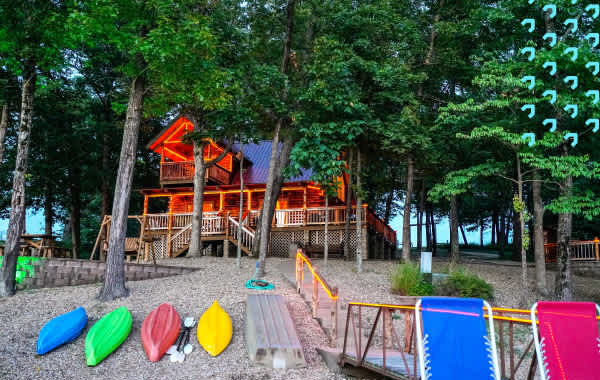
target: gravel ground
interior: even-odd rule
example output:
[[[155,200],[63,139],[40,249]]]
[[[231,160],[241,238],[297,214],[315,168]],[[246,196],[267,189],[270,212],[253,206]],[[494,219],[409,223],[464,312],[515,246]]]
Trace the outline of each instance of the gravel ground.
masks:
[[[355,262],[338,260],[330,261],[328,268],[324,268],[323,260],[313,260],[315,264],[331,286],[338,286],[340,290],[340,297],[343,303],[350,301],[384,303],[396,303],[400,296],[391,294],[389,277],[395,263],[388,261],[363,261],[363,274],[357,275]],[[494,306],[501,306],[514,308],[518,307],[518,295],[520,291],[521,269],[519,263],[505,262],[500,263],[465,260],[460,266],[470,272],[482,277],[494,287],[495,299],[489,301]],[[573,276],[575,300],[580,300],[600,302],[600,279],[585,277]],[[529,308],[536,300],[534,293],[535,279],[534,267],[528,270],[531,298],[526,307]],[[444,259],[435,259],[433,263],[433,272],[442,272],[448,267],[448,261]],[[547,280],[549,285],[553,285],[556,272],[547,271]]]
[[[257,291],[248,290],[242,285],[254,273],[254,260],[243,259],[241,271],[235,268],[235,260],[211,257],[185,258],[163,261],[162,264],[198,267],[199,271],[193,273],[161,279],[131,282],[127,285],[131,294],[127,298],[105,303],[96,300],[100,285],[92,285],[23,291],[7,299],[0,299],[0,325],[4,330],[0,336],[0,379],[212,379],[235,380],[250,379],[265,380],[288,379],[292,380],[325,379],[344,379],[329,371],[314,348],[327,344],[327,339],[313,319],[306,304],[287,282],[275,271],[270,272],[266,279],[274,283],[276,288],[274,292],[285,296],[304,348],[308,367],[297,370],[272,370],[253,366],[248,357],[244,335],[245,300],[247,295]],[[140,333],[141,324],[146,315],[161,303],[170,302],[182,317],[192,316],[197,320],[216,298],[232,318],[234,333],[231,344],[220,356],[213,358],[202,349],[193,334],[194,350],[182,364],[172,363],[166,358],[152,364],[147,358],[141,344]],[[87,331],[100,317],[120,306],[127,306],[133,314],[133,327],[129,338],[112,354],[96,367],[87,367],[85,363],[84,342]],[[71,310],[82,305],[88,313],[89,322],[84,333],[74,342],[43,356],[36,356],[35,349],[37,334],[44,323],[57,315]],[[270,268],[274,269],[278,263],[269,261]]]
[[[131,293],[128,298],[105,303],[95,300],[100,285],[92,285],[23,291],[8,299],[0,299],[0,326],[6,327],[0,337],[0,379],[164,379],[199,379],[238,380],[247,379],[274,380],[347,379],[329,371],[314,348],[327,345],[327,339],[310,313],[308,306],[276,269],[285,259],[269,259],[267,280],[275,284],[275,293],[285,296],[304,348],[308,367],[300,370],[275,370],[256,367],[249,361],[244,338],[245,297],[253,292],[242,285],[254,273],[254,259],[244,259],[240,271],[235,267],[235,260],[211,257],[193,258],[184,258],[161,261],[167,265],[180,265],[200,268],[197,272],[167,278],[127,283]],[[228,348],[217,358],[210,357],[199,345],[193,336],[194,350],[183,364],[171,363],[165,358],[155,364],[148,361],[141,345],[140,330],[142,322],[146,315],[161,303],[170,302],[183,317],[192,316],[197,320],[216,298],[230,315],[234,326],[234,336]],[[389,275],[394,263],[379,261],[365,261],[363,274],[357,275],[354,262],[330,261],[329,268],[324,268],[322,261],[316,259],[315,264],[330,284],[339,287],[341,304],[353,301],[393,303],[398,301],[398,296],[390,294]],[[87,329],[102,316],[120,306],[127,306],[133,314],[133,328],[131,334],[121,347],[96,367],[86,367],[83,345]],[[43,356],[35,355],[35,344],[38,332],[45,322],[57,315],[71,310],[79,306],[85,307],[90,319],[85,332],[74,342]],[[519,288],[520,267],[510,265],[497,265],[467,262],[462,266],[484,278],[494,286],[495,298],[491,303],[498,306],[516,307]],[[600,279],[574,277],[576,299],[600,300]],[[437,259],[434,263],[434,271],[440,271],[448,263]],[[551,284],[555,275],[551,271],[548,278]],[[525,331],[520,340],[529,339]],[[532,268],[529,273],[532,280],[534,275]]]

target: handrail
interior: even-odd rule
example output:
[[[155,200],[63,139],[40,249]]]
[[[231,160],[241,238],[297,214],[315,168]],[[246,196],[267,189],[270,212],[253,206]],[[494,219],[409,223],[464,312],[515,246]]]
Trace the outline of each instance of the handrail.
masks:
[[[518,309],[507,308],[499,307],[492,307],[492,311],[497,314],[492,315],[494,320],[501,320],[522,323],[530,325],[531,323],[531,319],[518,318],[508,317],[503,317],[497,313],[506,313],[521,314],[530,315],[530,310]],[[358,306],[375,307],[382,307],[390,309],[407,310],[415,311],[415,306],[405,305],[379,304],[356,302],[349,302],[349,304]],[[483,310],[488,310],[484,305]],[[600,316],[597,316],[597,320],[600,320]]]
[[[321,277],[313,266],[311,260],[303,254],[301,249],[298,249],[296,258],[306,263],[309,269],[313,275],[322,286],[328,295],[330,299],[334,300],[338,300],[337,287],[334,294],[325,280]]]
[[[312,276],[312,317],[317,319],[317,312],[319,308],[319,285],[324,290],[331,301],[329,318],[331,322],[330,337],[330,345],[335,346],[337,335],[338,324],[337,320],[338,312],[338,288],[336,287],[331,288],[323,278],[319,274],[317,270],[312,263],[303,253],[302,248],[297,249],[295,270],[296,278],[296,288],[298,293],[302,293],[304,280],[304,266],[305,262]]]
[[[254,232],[242,225],[232,217],[228,215],[228,221],[231,228],[231,235],[235,237],[237,241],[237,244],[241,244],[245,246],[251,250],[253,247],[255,235]]]
[[[190,222],[190,224],[184,227],[179,231],[171,237],[171,241],[175,240],[178,237],[184,233],[189,229],[192,228],[192,224]]]

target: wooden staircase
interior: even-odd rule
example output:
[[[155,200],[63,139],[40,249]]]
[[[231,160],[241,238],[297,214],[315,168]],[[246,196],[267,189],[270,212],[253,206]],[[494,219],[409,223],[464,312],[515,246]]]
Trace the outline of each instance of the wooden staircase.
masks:
[[[227,237],[228,240],[237,246],[239,245],[242,251],[248,255],[252,257],[252,249],[255,235],[255,231],[250,228],[250,226],[244,224],[247,220],[247,216],[242,216],[242,222],[241,227],[239,222],[232,217],[230,215],[228,218]]]
[[[188,249],[191,242],[192,230],[192,223],[187,220],[188,224],[181,223],[176,227],[172,227],[172,220],[168,219],[157,221],[146,215],[141,216],[130,216],[129,219],[134,219],[141,223],[139,237],[127,237],[125,254],[132,257],[145,260],[169,257],[173,258],[181,255]],[[203,231],[202,240],[209,240],[214,241],[227,240],[237,246],[239,244],[242,251],[248,255],[252,255],[252,248],[254,241],[255,232],[248,224],[247,214],[243,214],[241,226],[238,220],[228,215],[224,216],[215,215],[207,218],[203,218]],[[100,259],[104,260],[103,254],[106,250],[110,229],[111,216],[107,215],[102,222],[90,259],[93,259],[96,249],[100,247]]]

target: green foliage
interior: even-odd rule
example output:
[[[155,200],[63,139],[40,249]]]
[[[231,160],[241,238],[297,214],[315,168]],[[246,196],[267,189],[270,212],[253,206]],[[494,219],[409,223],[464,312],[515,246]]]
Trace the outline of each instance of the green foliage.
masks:
[[[481,298],[487,300],[492,300],[494,295],[493,287],[483,279],[474,274],[473,274],[461,269],[451,271],[451,272],[448,278],[436,287],[436,294],[442,296],[464,297]]]
[[[390,275],[391,290],[405,296],[425,296],[434,294],[434,289],[432,285],[425,281],[424,277],[420,272],[418,265],[411,263],[407,263],[403,264],[397,264],[393,269]]]

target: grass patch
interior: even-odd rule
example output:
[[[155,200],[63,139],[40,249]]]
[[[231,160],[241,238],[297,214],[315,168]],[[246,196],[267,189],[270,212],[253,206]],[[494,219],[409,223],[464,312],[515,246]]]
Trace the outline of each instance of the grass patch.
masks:
[[[480,277],[463,269],[459,268],[451,272],[449,277],[437,287],[436,294],[442,296],[464,297],[481,298],[487,300],[493,299],[493,293],[494,295],[493,286]]]
[[[392,292],[394,292],[404,296],[425,296],[434,294],[434,287],[425,280],[423,275],[420,272],[418,265],[411,263],[407,263],[405,264],[397,264],[392,271],[390,278]]]

